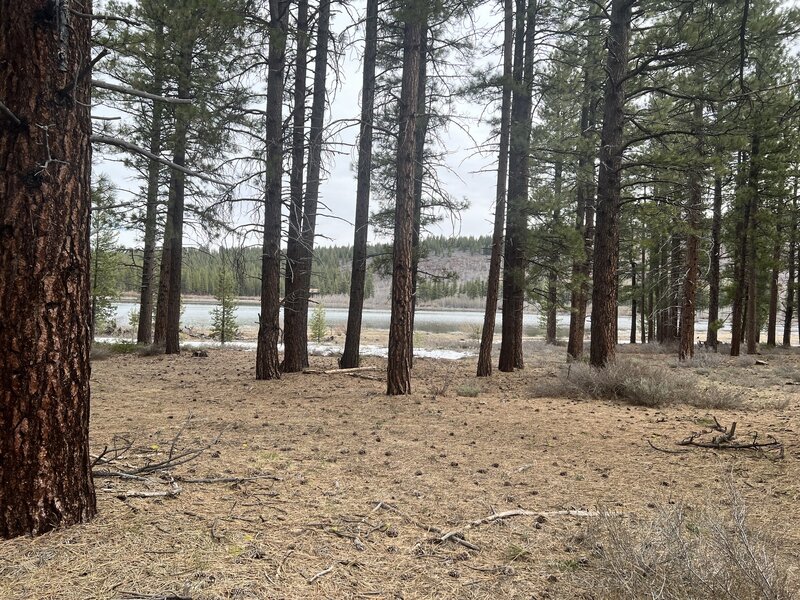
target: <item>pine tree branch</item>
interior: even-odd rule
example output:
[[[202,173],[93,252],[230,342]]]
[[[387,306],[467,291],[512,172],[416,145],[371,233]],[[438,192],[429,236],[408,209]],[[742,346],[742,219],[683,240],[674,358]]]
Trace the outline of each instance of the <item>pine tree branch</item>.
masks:
[[[108,90],[152,100],[173,104],[191,104],[193,99],[183,98],[167,97],[154,94],[126,86],[117,85],[99,80],[92,79],[92,86],[94,87]]]
[[[220,185],[228,185],[226,182],[209,176],[194,170],[184,167],[154,154],[143,148],[119,138],[97,134],[93,134],[90,138],[91,142],[115,146],[143,156],[189,175],[208,182]]]
[[[73,9],[70,9],[71,14],[81,18],[85,18],[93,20],[116,21],[122,22],[131,26],[137,27],[141,27],[142,23],[127,18],[104,14],[95,14],[83,13]]]

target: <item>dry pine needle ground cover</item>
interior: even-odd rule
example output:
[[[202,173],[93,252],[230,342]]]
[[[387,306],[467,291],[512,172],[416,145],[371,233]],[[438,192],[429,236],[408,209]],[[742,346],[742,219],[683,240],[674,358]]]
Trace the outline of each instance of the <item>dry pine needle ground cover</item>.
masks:
[[[604,400],[549,398],[536,393],[537,382],[553,381],[563,371],[563,351],[538,348],[524,371],[476,381],[473,358],[456,362],[417,360],[414,371],[414,395],[401,398],[385,397],[381,371],[359,375],[289,374],[279,381],[255,382],[253,353],[212,350],[207,358],[122,355],[95,363],[93,373],[92,444],[95,456],[108,447],[130,448],[112,465],[97,464],[97,471],[129,470],[205,448],[199,455],[165,473],[143,473],[138,480],[106,475],[96,477],[100,515],[92,523],[34,538],[0,542],[0,599],[173,598],[602,598],[592,584],[600,559],[592,541],[597,509],[621,514],[618,519],[652,519],[665,507],[726,509],[726,480],[732,480],[747,506],[751,526],[776,537],[793,590],[800,579],[800,490],[798,402],[800,355],[789,353],[765,357],[769,365],[754,366],[752,359],[700,361],[691,371],[711,385],[737,389],[746,399],[740,409],[711,411],[680,404],[664,408],[642,408]],[[648,440],[665,449],[710,423],[712,413],[722,424],[736,420],[743,440],[750,432],[771,433],[786,445],[785,458],[775,461],[751,451],[724,452],[699,449],[677,455],[652,449]],[[459,539],[438,543],[433,539],[495,513],[521,508],[537,513],[572,509],[589,513],[514,516],[469,528]],[[313,369],[335,368],[334,358],[312,358]],[[649,353],[640,359],[662,364],[673,359]],[[385,369],[382,359],[366,359],[366,364]],[[135,497],[142,492],[163,494],[155,497]]]

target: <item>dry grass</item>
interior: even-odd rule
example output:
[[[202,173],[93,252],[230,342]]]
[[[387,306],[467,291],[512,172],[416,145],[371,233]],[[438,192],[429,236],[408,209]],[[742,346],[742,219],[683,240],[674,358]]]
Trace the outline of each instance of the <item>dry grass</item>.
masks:
[[[646,363],[640,360],[620,358],[601,370],[584,363],[573,363],[556,378],[543,382],[537,382],[533,389],[535,397],[586,397],[619,401],[634,405],[650,407],[662,407],[680,403],[707,409],[730,409],[740,407],[742,403],[741,394],[717,387],[708,388],[701,385],[697,377],[668,367]]]
[[[595,557],[591,569],[579,575],[588,598],[628,600],[655,598],[666,600],[787,600],[798,597],[788,584],[787,559],[774,537],[753,526],[741,495],[731,485],[727,508],[708,504],[697,510],[677,504],[660,506],[654,518],[641,520],[621,518],[618,514],[602,511],[600,520],[590,528],[591,534],[588,539]]]

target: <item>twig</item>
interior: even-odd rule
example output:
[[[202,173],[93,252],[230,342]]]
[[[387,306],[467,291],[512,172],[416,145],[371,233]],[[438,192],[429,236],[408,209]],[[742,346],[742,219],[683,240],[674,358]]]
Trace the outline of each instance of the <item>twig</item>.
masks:
[[[182,483],[197,484],[226,483],[240,483],[258,480],[265,480],[280,481],[284,480],[280,477],[268,475],[261,475],[263,476],[241,477],[230,477],[208,478],[197,478],[193,479],[177,476],[173,479]]]
[[[332,572],[334,568],[334,565],[332,565],[308,579],[308,584],[312,584],[322,577]]]
[[[647,440],[650,447],[658,451],[670,454],[683,454],[691,451],[687,449],[681,450],[672,450],[659,447],[655,445],[649,440]]]
[[[122,500],[130,498],[173,498],[178,496],[182,492],[181,488],[173,484],[175,486],[171,489],[166,491],[135,491],[137,490],[119,493],[115,497]]]
[[[4,114],[16,124],[14,125],[21,126],[22,122],[6,105],[0,102],[0,113]]]

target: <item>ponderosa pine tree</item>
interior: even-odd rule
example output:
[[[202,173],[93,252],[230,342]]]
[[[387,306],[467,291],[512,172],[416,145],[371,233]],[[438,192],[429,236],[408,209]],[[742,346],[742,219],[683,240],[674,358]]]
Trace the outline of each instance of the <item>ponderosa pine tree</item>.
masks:
[[[0,0],[0,165],[0,188],[4,190],[0,210],[0,417],[0,538],[42,534],[55,528],[86,522],[95,515],[96,505],[89,453],[90,344],[89,271],[89,234],[91,205],[90,40],[91,19],[68,10],[67,5],[39,0],[22,3]],[[83,2],[82,13],[91,14],[91,1]]]
[[[359,364],[360,341],[367,263],[367,248],[369,220],[370,185],[371,178],[375,89],[375,76],[377,60],[378,17],[379,0],[367,0],[367,10],[365,22],[365,42],[362,84],[361,113],[357,175],[356,210],[354,226],[354,240],[348,318],[344,348],[340,364],[340,368],[356,368]]]

